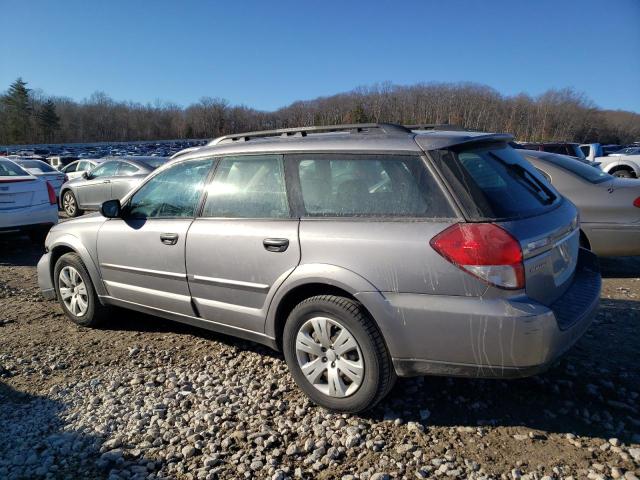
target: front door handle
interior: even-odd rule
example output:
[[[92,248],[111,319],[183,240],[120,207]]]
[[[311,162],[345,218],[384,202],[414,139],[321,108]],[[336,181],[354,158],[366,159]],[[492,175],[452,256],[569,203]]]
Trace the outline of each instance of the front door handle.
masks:
[[[106,183],[111,183],[111,180],[104,180],[103,183],[108,184]]]
[[[274,252],[282,252],[286,251],[289,245],[289,240],[284,238],[267,238],[263,240],[264,247],[267,251]]]
[[[179,236],[177,233],[161,233],[160,235],[160,239],[163,244],[168,245],[174,245],[177,243]]]

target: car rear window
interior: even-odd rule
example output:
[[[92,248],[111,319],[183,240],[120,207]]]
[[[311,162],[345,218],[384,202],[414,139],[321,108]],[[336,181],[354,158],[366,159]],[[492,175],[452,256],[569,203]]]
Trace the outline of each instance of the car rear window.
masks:
[[[34,160],[24,160],[19,162],[20,166],[24,168],[31,169],[37,169],[43,172],[53,172],[58,171],[46,163]]]
[[[4,160],[0,160],[0,177],[24,176],[28,176],[29,174],[19,166],[12,162]]]
[[[361,216],[451,218],[455,216],[453,211],[442,191],[418,156],[327,154],[301,154],[292,156],[299,176],[303,205],[308,216],[325,217],[346,217]]]
[[[538,172],[513,149],[504,143],[430,151],[432,158],[455,193],[469,218],[473,220],[501,220],[521,218],[540,214],[552,208],[560,201],[561,197],[542,175]]]
[[[595,166],[593,166],[571,157],[559,155],[547,155],[539,159],[550,163],[564,170],[566,170],[578,176],[591,183],[595,184],[604,182],[613,178],[612,176]]]

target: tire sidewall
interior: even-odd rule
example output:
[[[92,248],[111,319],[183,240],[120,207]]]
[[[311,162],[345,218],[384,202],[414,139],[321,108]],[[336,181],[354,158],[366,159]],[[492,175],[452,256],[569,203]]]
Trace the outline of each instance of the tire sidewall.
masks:
[[[61,306],[66,316],[75,323],[81,326],[88,326],[92,325],[96,309],[96,296],[91,279],[83,263],[78,255],[73,253],[68,253],[59,258],[54,268],[54,283],[56,295]],[[87,289],[88,304],[88,308],[86,312],[83,316],[76,316],[68,309],[61,297],[59,287],[59,279],[60,271],[66,266],[70,266],[77,270],[81,277]]]
[[[283,350],[288,366],[295,381],[314,402],[328,409],[343,412],[355,412],[363,410],[370,406],[377,396],[380,383],[380,366],[375,347],[374,341],[361,323],[352,313],[330,301],[324,300],[315,300],[308,303],[303,302],[292,311],[285,326],[283,338]],[[347,328],[356,339],[363,357],[365,370],[363,382],[355,393],[345,398],[339,398],[331,397],[322,393],[306,379],[298,363],[295,346],[297,333],[306,321],[317,316],[325,316]]]
[[[617,177],[620,178],[633,178],[633,176],[629,171],[625,170],[618,170],[614,172],[613,173],[612,175]]]
[[[78,216],[79,212],[79,208],[78,206],[77,199],[74,194],[71,190],[67,190],[63,195],[62,207],[65,213],[70,217],[74,217]],[[69,213],[66,208],[64,199],[70,197],[72,197],[75,207],[75,209],[73,213]]]

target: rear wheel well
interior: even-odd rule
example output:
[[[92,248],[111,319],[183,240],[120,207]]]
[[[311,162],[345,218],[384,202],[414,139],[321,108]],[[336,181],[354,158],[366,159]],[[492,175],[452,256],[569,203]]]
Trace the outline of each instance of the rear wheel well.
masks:
[[[275,315],[275,323],[274,328],[276,340],[279,349],[282,349],[282,337],[285,324],[292,310],[300,303],[306,299],[314,296],[323,295],[333,295],[350,299],[359,305],[369,316],[373,321],[373,318],[363,305],[350,293],[338,287],[331,285],[319,283],[312,283],[299,286],[291,290],[282,298],[277,307]]]
[[[635,179],[636,175],[636,174],[633,168],[627,165],[618,165],[610,169],[608,173],[612,174],[617,171],[626,171],[630,173]]]

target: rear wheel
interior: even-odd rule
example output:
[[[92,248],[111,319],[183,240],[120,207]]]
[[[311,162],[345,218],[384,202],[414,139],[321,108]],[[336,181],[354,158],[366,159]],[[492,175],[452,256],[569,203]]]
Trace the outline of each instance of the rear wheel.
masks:
[[[624,178],[634,178],[633,174],[630,170],[624,169],[619,169],[613,172],[612,171],[612,175],[617,177]]]
[[[100,303],[89,275],[80,257],[75,253],[67,253],[59,258],[54,269],[54,281],[57,297],[67,317],[75,323],[82,326],[91,327],[99,326],[108,316],[109,309]]]
[[[297,384],[315,403],[331,410],[352,413],[359,412],[375,405],[389,392],[396,379],[389,354],[379,330],[359,304],[347,298],[328,295],[310,297],[294,308],[286,322],[283,337],[283,348],[286,361]]]
[[[76,217],[82,214],[82,210],[79,209],[76,198],[74,194],[70,189],[64,192],[62,199],[62,207],[66,214],[70,217]]]

